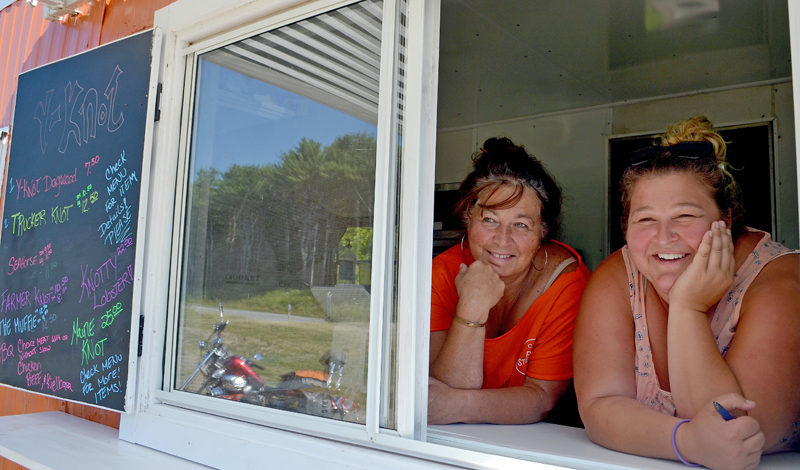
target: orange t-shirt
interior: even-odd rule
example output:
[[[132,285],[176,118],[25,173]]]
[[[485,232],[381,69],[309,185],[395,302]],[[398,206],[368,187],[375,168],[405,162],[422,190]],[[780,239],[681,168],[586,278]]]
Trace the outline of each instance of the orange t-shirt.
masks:
[[[483,389],[503,388],[522,385],[526,376],[544,380],[565,380],[573,377],[572,354],[573,331],[581,297],[589,276],[589,271],[575,251],[565,244],[553,241],[566,248],[579,260],[579,266],[575,271],[561,275],[531,306],[520,321],[509,331],[499,337],[484,340],[484,374]],[[455,316],[458,297],[455,281],[461,263],[469,265],[474,261],[472,257],[463,254],[458,244],[433,259],[431,321],[431,331],[448,330]]]

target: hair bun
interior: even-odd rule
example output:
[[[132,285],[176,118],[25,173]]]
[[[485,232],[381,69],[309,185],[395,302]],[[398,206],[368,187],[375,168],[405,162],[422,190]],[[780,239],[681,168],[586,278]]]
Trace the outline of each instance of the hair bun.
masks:
[[[511,140],[507,138],[503,137],[493,137],[486,140],[483,145],[482,150],[485,153],[491,153],[499,151],[507,150],[511,148],[517,148]]]
[[[537,159],[528,153],[523,146],[519,146],[507,137],[493,137],[486,140],[480,150],[472,155],[474,169],[459,186],[461,197],[455,208],[466,228],[472,210],[480,197],[493,193],[499,186],[508,185],[518,189],[520,195],[526,186],[535,193],[543,204],[541,215],[543,232],[541,237],[546,240],[558,237],[561,225],[561,191],[554,179]]]

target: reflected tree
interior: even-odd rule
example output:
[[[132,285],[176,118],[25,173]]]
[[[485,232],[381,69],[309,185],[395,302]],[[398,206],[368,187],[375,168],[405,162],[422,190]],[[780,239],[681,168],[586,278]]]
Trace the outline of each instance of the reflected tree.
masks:
[[[304,137],[292,150],[283,153],[276,165],[233,165],[224,173],[210,167],[198,170],[191,187],[192,206],[188,221],[190,232],[187,256],[193,256],[196,268],[203,267],[202,272],[187,273],[187,285],[197,296],[199,288],[208,297],[228,298],[261,293],[278,287],[307,288],[316,285],[334,285],[337,279],[336,266],[341,238],[349,227],[372,227],[376,149],[375,138],[364,133],[342,135],[328,146]],[[371,247],[371,236],[362,233],[355,245],[362,254]]]

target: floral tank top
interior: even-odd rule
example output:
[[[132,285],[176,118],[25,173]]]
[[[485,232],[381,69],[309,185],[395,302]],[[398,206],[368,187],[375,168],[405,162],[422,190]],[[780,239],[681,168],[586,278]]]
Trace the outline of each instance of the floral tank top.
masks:
[[[631,259],[628,247],[624,245],[622,252],[628,275],[632,313],[634,317],[636,360],[635,368],[637,393],[636,397],[638,401],[656,410],[677,417],[676,410],[671,392],[661,389],[652,362],[645,306],[644,302],[647,282],[642,273],[637,270]],[[734,281],[729,291],[719,302],[710,323],[720,353],[724,356],[732,342],[740,316],[741,301],[748,287],[768,262],[783,255],[796,253],[800,254],[800,250],[791,250],[772,240],[769,234],[748,228],[750,232],[762,233],[763,237],[734,275]],[[786,443],[791,440],[795,445],[800,435],[800,416],[789,433],[781,442]]]

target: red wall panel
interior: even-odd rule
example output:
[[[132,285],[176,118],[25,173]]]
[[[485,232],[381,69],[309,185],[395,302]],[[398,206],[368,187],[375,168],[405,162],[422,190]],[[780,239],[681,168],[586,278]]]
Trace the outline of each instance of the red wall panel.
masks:
[[[32,9],[24,0],[18,0],[0,12],[0,55],[0,127],[11,125],[12,113],[17,76],[21,73],[47,63],[85,51],[99,45],[103,24],[103,18],[106,7],[104,2],[93,2],[82,7],[86,14],[67,19],[63,22],[44,20],[44,8],[41,4]]]
[[[100,44],[104,44],[153,27],[154,12],[174,2],[176,0],[114,0],[109,2],[106,8],[102,34],[100,38]]]

